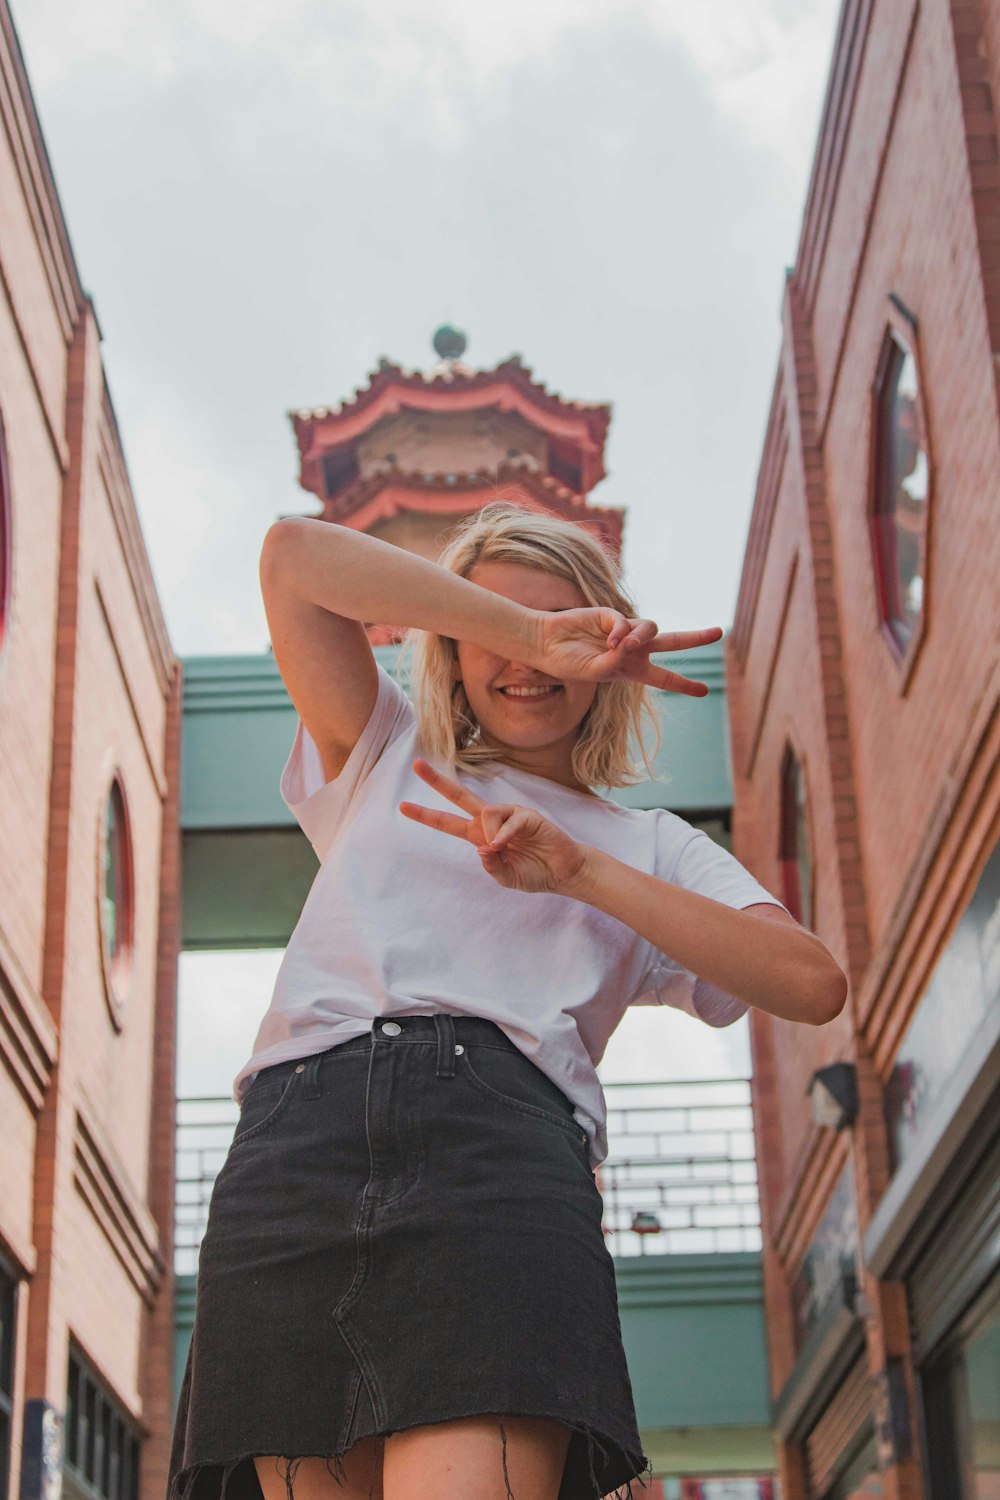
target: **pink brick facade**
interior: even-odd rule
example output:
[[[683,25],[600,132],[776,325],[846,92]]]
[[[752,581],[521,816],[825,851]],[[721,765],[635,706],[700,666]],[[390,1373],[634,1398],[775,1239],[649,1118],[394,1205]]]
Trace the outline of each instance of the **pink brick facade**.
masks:
[[[142,1493],[161,1489],[169,1431],[172,1368],[173,1046],[178,925],[177,776],[180,676],[155,593],[103,374],[95,314],[79,283],[9,15],[0,4],[0,67],[4,129],[0,136],[0,190],[4,228],[0,246],[0,405],[9,477],[11,589],[0,659],[0,854],[0,1261],[17,1285],[8,1498],[20,1494],[25,1403],[45,1400],[59,1415],[66,1410],[68,1354],[72,1343],[142,1438]],[[134,923],[131,966],[119,1017],[106,992],[99,908],[101,826],[110,783],[116,773],[124,789],[133,851]]]
[[[797,1362],[790,1291],[841,1169],[852,1158],[860,1234],[868,1228],[892,1175],[882,1098],[902,1036],[925,992],[933,967],[996,843],[1000,800],[1000,659],[1000,538],[998,534],[1000,294],[1000,162],[996,87],[1000,84],[1000,5],[988,0],[845,0],[799,249],[784,295],[782,345],[727,666],[734,772],[734,852],[777,892],[780,767],[788,743],[802,764],[813,869],[813,925],[851,977],[850,1003],[833,1024],[813,1030],[753,1014],[754,1098],[763,1213],[768,1326],[774,1396],[779,1397]],[[881,628],[869,509],[874,381],[887,328],[905,327],[918,363],[930,455],[931,491],[923,617],[911,649],[898,661]],[[868,1375],[876,1399],[888,1362],[897,1362],[914,1422],[920,1410],[903,1282],[864,1274]],[[839,1060],[856,1064],[861,1103],[855,1129],[839,1132],[814,1125],[805,1089],[815,1069]],[[886,1500],[919,1500],[930,1493],[919,1445],[909,1454],[884,1453],[882,1481]],[[824,1495],[800,1442],[781,1447],[784,1500]]]

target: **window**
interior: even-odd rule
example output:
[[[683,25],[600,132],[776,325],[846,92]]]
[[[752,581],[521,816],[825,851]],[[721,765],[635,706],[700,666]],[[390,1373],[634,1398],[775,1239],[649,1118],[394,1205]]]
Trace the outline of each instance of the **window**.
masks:
[[[924,607],[930,474],[925,427],[915,354],[900,332],[891,327],[885,337],[875,384],[873,468],[871,525],[881,618],[898,655],[903,655],[913,638]]]
[[[326,454],[323,459],[323,471],[326,494],[331,499],[353,484],[360,474],[355,448],[348,446],[342,446]]]
[[[997,1494],[1000,1471],[996,1435],[1000,1425],[1000,1284],[994,1279],[962,1324],[960,1337],[953,1340],[942,1356],[922,1371],[922,1391],[928,1463],[934,1500],[990,1500]]]
[[[70,1500],[138,1500],[140,1445],[138,1432],[130,1417],[103,1385],[75,1349],[70,1350],[65,1425],[65,1481]]]
[[[9,1481],[13,1407],[14,1351],[17,1303],[17,1283],[11,1267],[0,1258],[0,1497],[7,1494]]]
[[[119,1025],[122,998],[131,963],[133,927],[133,876],[131,843],[127,811],[121,779],[115,774],[105,802],[100,839],[99,895],[101,939],[106,982],[113,1017]]]
[[[552,440],[549,445],[548,456],[548,467],[551,475],[575,493],[582,493],[584,487],[582,465],[582,456],[579,448],[571,443]]]
[[[792,915],[805,927],[810,927],[812,920],[812,872],[803,776],[799,761],[789,744],[785,749],[781,773],[780,840],[779,849],[782,901]]]
[[[0,650],[2,650],[5,635],[12,580],[11,525],[11,501],[5,437],[2,419],[0,417]]]

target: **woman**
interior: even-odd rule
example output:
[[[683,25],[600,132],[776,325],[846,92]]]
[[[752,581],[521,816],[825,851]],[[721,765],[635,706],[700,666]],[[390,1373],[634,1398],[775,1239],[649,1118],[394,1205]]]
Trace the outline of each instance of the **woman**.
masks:
[[[832,958],[729,854],[671,812],[627,810],[594,792],[636,779],[629,760],[648,686],[700,696],[704,686],[653,664],[650,655],[718,640],[719,629],[668,635],[635,614],[610,557],[583,528],[497,502],[464,523],[435,564],[362,534],[308,518],[279,521],[266,536],[260,574],[276,660],[300,719],[281,790],[321,861],[248,1062],[234,1082],[241,1120],[214,1190],[200,1258],[195,1328],[178,1410],[171,1470],[171,1500],[388,1500],[597,1500],[649,1471],[638,1434],[594,1169],[606,1155],[606,1109],[594,1066],[630,1003],[668,1003],[723,1026],[754,1005],[784,1018],[822,1025],[842,1009],[847,980]],[[372,655],[362,621],[408,628],[416,637],[416,711]]]

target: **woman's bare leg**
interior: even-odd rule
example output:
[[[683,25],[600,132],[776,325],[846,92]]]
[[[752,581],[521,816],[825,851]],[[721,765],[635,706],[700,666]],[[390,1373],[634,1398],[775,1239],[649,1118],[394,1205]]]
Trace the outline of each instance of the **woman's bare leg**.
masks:
[[[499,1415],[479,1415],[408,1429],[385,1437],[361,1439],[341,1458],[346,1482],[340,1485],[322,1458],[302,1458],[296,1466],[293,1482],[295,1500],[417,1500],[517,1500],[557,1500],[572,1430],[556,1419]],[[287,1500],[284,1460],[259,1456],[254,1462],[265,1500]]]
[[[345,1483],[340,1483],[331,1470],[335,1467],[332,1460],[329,1467],[323,1458],[312,1457],[300,1459],[293,1472],[293,1488],[295,1500],[370,1500],[383,1500],[381,1452],[381,1439],[365,1438],[357,1441],[340,1459]],[[287,1500],[284,1459],[268,1456],[253,1459],[265,1500]]]
[[[386,1437],[383,1458],[384,1500],[510,1500],[557,1500],[571,1433],[570,1428],[556,1419],[499,1415],[479,1415],[401,1431]],[[499,1424],[505,1432],[506,1479],[504,1472],[504,1448]]]

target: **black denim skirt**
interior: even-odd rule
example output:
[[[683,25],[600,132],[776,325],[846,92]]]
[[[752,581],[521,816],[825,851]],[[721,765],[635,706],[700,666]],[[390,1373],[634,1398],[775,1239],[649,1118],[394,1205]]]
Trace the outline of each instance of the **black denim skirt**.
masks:
[[[245,1097],[232,1145],[215,1182],[199,1262],[194,1329],[176,1415],[167,1500],[263,1500],[252,1457],[283,1457],[287,1492],[293,1500],[294,1459],[322,1456],[335,1479],[343,1472],[337,1460],[361,1438],[478,1414],[551,1416],[572,1428],[558,1500],[594,1500],[612,1493],[633,1496],[631,1481],[651,1472],[641,1446],[621,1335],[613,1261],[602,1234],[602,1202],[588,1158],[588,1142],[566,1095],[489,1020],[439,1014],[376,1019],[370,1033],[311,1056],[262,1069]]]

